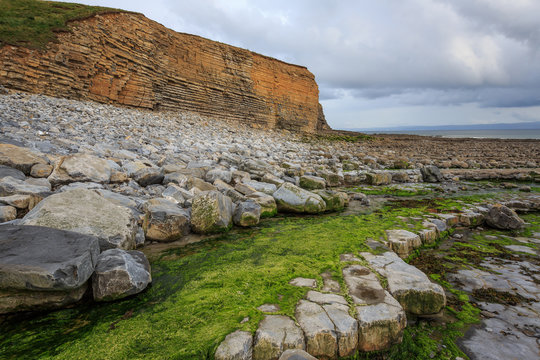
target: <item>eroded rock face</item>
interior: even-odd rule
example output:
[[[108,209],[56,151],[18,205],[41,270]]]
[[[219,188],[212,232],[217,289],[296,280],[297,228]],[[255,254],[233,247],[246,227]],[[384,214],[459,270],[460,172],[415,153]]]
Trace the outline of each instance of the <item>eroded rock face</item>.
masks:
[[[253,338],[251,333],[244,331],[238,330],[226,336],[224,340],[218,347],[215,353],[215,360],[252,360],[252,348]]]
[[[0,225],[0,313],[27,310],[34,310],[44,308],[60,307],[79,300],[86,289],[86,283],[94,271],[99,252],[99,243],[96,237],[77,233],[38,226],[28,226]]]
[[[255,334],[253,352],[253,360],[277,360],[283,352],[289,349],[305,349],[304,335],[301,329],[296,325],[292,319],[282,315],[267,315],[261,322],[258,329]]]
[[[217,191],[209,191],[198,194],[193,198],[191,220],[192,231],[199,233],[212,233],[225,231],[229,230],[232,225],[232,202],[230,198]]]
[[[107,103],[114,103],[150,109],[186,110],[243,122],[248,122],[267,128],[282,128],[312,132],[327,128],[318,98],[318,88],[313,75],[304,67],[293,65],[245,50],[192,35],[174,32],[140,14],[120,12],[96,16],[71,24],[76,30],[58,34],[58,42],[48,44],[47,50],[41,52],[14,46],[5,46],[0,49],[0,63],[2,68],[10,68],[9,72],[0,72],[0,83],[10,88],[60,97],[84,99]]]
[[[96,236],[99,240],[100,247],[102,251],[112,248],[133,249],[135,245],[135,236],[137,231],[136,220],[129,209],[116,205],[91,190],[83,189],[74,189],[52,195],[43,200],[27,214],[21,221],[21,225],[35,225],[73,231],[83,234]]]
[[[497,204],[490,207],[488,212],[485,217],[486,223],[490,226],[498,229],[509,230],[516,230],[522,228],[526,223],[517,215],[515,211],[501,204]]]
[[[127,251],[120,249],[109,249],[100,254],[98,258],[94,274],[92,276],[92,285],[94,300],[99,301],[110,301],[123,298],[143,291],[151,281],[150,265],[146,257],[142,252],[134,250]]]
[[[322,212],[326,209],[326,205],[323,199],[319,195],[300,188],[290,183],[283,183],[273,195],[279,211],[299,213],[308,213],[313,214]]]

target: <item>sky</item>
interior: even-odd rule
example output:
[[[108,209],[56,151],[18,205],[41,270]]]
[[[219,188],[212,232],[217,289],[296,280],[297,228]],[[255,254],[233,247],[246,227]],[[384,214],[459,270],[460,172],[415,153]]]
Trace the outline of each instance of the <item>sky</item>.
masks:
[[[194,34],[244,48],[288,62],[305,66],[315,75],[327,121],[334,128],[350,128],[367,129],[377,127],[506,123],[540,121],[540,0],[275,0],[271,1],[255,0],[80,0],[79,3],[113,7],[139,12],[173,30]]]

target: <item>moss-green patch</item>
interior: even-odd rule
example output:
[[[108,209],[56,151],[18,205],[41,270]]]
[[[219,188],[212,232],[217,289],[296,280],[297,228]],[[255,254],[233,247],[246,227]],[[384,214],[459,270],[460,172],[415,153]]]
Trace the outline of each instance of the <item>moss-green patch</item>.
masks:
[[[33,48],[40,49],[44,48],[47,43],[56,39],[54,31],[69,31],[68,21],[85,18],[100,13],[120,12],[120,10],[102,7],[81,5],[81,4],[57,2],[32,0],[0,0],[0,46],[7,44],[18,45]]]

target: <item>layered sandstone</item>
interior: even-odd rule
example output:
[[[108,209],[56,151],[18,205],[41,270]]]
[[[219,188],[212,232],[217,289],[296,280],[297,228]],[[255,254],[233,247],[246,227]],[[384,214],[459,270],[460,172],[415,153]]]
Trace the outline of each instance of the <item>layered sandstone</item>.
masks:
[[[49,44],[45,50],[35,50],[22,47],[7,45],[0,49],[0,84],[9,88],[60,97],[91,100],[156,110],[185,110],[251,124],[267,128],[286,128],[291,130],[312,132],[328,128],[318,101],[318,88],[313,75],[304,67],[290,64],[246,50],[192,35],[175,32],[137,13],[111,13],[99,15],[72,23],[72,31],[58,34],[58,41]]]

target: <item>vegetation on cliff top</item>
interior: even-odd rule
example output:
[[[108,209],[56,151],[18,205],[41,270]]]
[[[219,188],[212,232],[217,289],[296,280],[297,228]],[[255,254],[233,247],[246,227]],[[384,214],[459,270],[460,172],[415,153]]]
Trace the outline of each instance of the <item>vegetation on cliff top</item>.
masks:
[[[44,48],[47,43],[56,39],[54,32],[61,31],[69,31],[68,22],[73,20],[82,19],[100,13],[105,13],[121,11],[116,9],[94,6],[89,6],[72,3],[67,3],[33,0],[0,0],[0,46],[8,44],[40,49]]]

